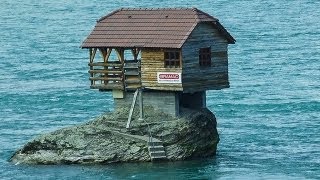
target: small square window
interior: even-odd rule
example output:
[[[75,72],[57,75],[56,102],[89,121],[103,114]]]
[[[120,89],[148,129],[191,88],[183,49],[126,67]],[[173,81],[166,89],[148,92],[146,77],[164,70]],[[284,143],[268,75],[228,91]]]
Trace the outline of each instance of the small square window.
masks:
[[[211,47],[207,47],[209,48],[200,48],[199,51],[199,63],[200,67],[210,67],[211,65]]]
[[[180,52],[178,51],[166,51],[168,52],[164,52],[164,64],[165,68],[176,68],[180,67]]]

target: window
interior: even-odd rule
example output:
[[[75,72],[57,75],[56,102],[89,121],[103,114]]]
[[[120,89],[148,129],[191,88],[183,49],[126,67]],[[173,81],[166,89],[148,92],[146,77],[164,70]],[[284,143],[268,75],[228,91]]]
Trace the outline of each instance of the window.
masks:
[[[200,67],[210,67],[211,65],[211,47],[207,47],[209,48],[200,48],[199,51],[199,63]]]
[[[164,63],[165,68],[176,68],[180,67],[180,52],[178,51],[166,51],[168,52],[164,52],[164,59],[165,65]]]

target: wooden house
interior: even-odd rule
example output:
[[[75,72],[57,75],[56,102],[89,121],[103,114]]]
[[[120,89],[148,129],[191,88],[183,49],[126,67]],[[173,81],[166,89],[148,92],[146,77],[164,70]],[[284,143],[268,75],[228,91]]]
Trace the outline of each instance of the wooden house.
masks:
[[[115,103],[115,108],[130,105],[137,94],[132,93],[138,89],[143,89],[143,104],[151,105],[172,115],[179,115],[180,107],[193,108],[201,108],[206,106],[206,90],[217,90],[229,87],[228,72],[228,44],[234,44],[235,40],[216,18],[196,8],[121,8],[99,19],[93,30],[84,41],[81,47],[89,50],[89,60],[91,88],[106,91],[112,90]]]

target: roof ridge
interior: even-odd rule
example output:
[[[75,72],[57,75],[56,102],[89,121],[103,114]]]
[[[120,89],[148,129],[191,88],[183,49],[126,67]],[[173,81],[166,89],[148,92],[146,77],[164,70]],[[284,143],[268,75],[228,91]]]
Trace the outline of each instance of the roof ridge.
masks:
[[[197,22],[201,22],[201,17],[200,19],[199,15],[202,14],[206,16],[214,21],[219,21],[218,19],[214,17],[209,14],[202,11],[195,7],[190,7],[192,8],[186,7],[176,7],[172,8],[168,7],[158,8],[141,8],[143,7],[137,8],[133,8],[129,7],[125,8],[124,7],[113,11],[110,13],[104,16],[97,20],[97,22],[103,21],[105,19],[113,15],[118,12],[123,11],[159,11],[159,10],[164,11],[168,11],[172,10],[177,11],[182,10],[180,11],[186,10],[193,11],[195,16],[195,21]]]
[[[218,19],[207,13],[196,8],[193,8],[194,12],[195,12],[196,20],[199,22],[201,22],[201,18],[199,18],[200,13],[201,14],[205,15],[209,18],[213,20],[211,21],[220,21]]]

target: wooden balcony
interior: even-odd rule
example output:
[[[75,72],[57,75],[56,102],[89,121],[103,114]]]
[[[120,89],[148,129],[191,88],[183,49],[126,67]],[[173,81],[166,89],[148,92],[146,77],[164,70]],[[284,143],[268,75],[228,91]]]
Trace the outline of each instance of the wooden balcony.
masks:
[[[140,70],[140,64],[135,61],[125,61],[123,65],[119,62],[109,62],[107,63],[103,62],[89,63],[90,70],[88,71],[90,75],[89,79],[91,82],[90,89],[97,89],[105,91],[112,90],[134,90],[141,87]]]
[[[111,90],[115,89],[120,90],[124,90],[123,71],[123,66],[124,65],[119,62],[107,62],[109,63],[101,62],[98,62],[94,63],[89,63],[90,70],[88,71],[90,75],[89,79],[91,82],[91,86],[89,87],[93,89],[106,90]]]

